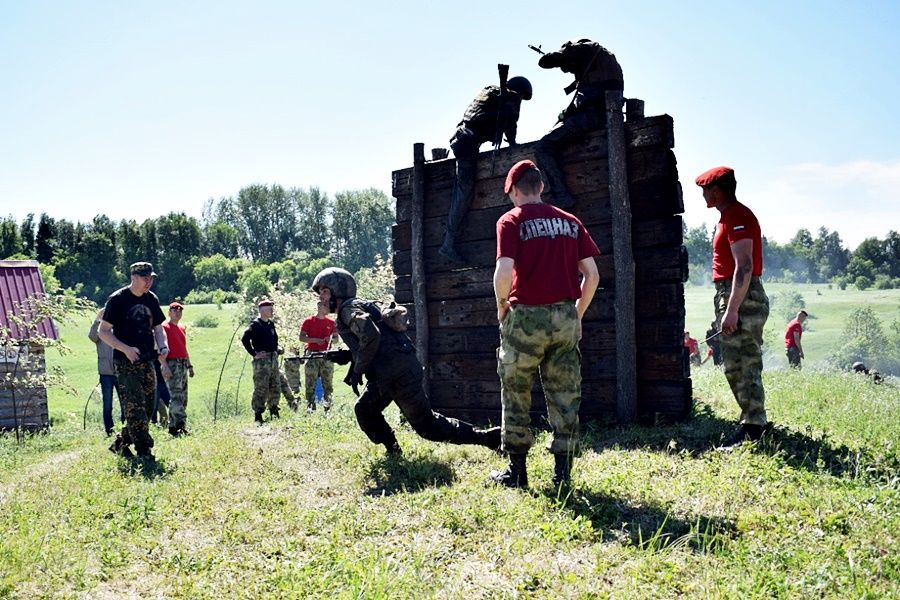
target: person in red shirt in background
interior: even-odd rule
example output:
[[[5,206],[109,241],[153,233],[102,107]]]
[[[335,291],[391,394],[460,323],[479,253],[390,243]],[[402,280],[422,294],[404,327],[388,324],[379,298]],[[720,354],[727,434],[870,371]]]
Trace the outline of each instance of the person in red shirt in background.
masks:
[[[701,360],[698,341],[690,336],[687,330],[684,333],[684,340],[683,345],[688,351],[690,363],[698,366],[701,364]]]
[[[333,340],[337,338],[335,323],[328,317],[329,307],[320,300],[317,304],[317,315],[309,317],[302,323],[299,337],[300,341],[306,343],[307,352],[324,351],[329,349]],[[327,412],[332,406],[334,362],[324,359],[308,359],[304,365],[304,371],[306,388],[305,393],[308,414],[315,410],[315,390],[317,377],[321,380],[324,393],[323,409]]]
[[[190,360],[186,345],[186,328],[179,323],[183,315],[183,305],[178,302],[172,302],[169,306],[168,319],[162,326],[167,336],[169,351],[166,357],[166,362],[171,375],[166,382],[170,395],[168,430],[171,435],[176,436],[186,433],[186,411],[188,400],[188,376],[194,377],[194,370]]]
[[[763,330],[769,314],[769,301],[761,281],[763,268],[761,227],[753,212],[736,198],[736,181],[734,170],[724,165],[707,170],[697,177],[695,183],[702,188],[702,194],[707,207],[716,209],[721,215],[713,238],[712,275],[716,291],[714,302],[717,322],[722,332],[720,342],[726,379],[741,410],[740,426],[724,445],[730,447],[740,444],[746,440],[755,441],[762,439],[767,423],[764,388],[761,375],[763,366],[762,357]]]
[[[801,359],[805,358],[801,343],[801,338],[803,331],[802,325],[808,315],[804,309],[797,313],[797,317],[790,321],[785,332],[785,342],[786,352],[790,367],[798,369],[801,369]]]

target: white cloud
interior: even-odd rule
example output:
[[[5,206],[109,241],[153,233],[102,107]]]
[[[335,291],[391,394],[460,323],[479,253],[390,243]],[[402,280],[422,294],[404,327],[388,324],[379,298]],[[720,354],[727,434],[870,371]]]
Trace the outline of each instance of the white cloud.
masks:
[[[900,159],[885,161],[858,160],[835,164],[808,162],[791,165],[773,173],[767,180],[743,170],[739,175],[738,197],[754,210],[766,236],[781,243],[788,242],[801,227],[809,230],[815,235],[820,226],[838,232],[845,246],[852,250],[866,237],[883,238],[889,230],[900,230]],[[693,226],[704,220],[709,223],[717,220],[718,214],[701,214],[695,206],[686,216],[689,224]]]

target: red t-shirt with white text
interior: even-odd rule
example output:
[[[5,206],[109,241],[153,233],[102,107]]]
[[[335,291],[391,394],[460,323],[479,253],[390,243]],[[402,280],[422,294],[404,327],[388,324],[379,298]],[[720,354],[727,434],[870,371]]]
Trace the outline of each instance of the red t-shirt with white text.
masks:
[[[505,257],[514,259],[513,276],[509,299],[511,304],[537,305],[551,304],[567,300],[576,301],[581,295],[578,263],[583,259],[600,255],[599,250],[585,227],[577,217],[554,206],[542,202],[515,207],[501,216],[497,223],[497,258]]]
[[[749,239],[753,241],[752,255],[753,267],[752,276],[761,276],[763,268],[762,253],[762,239],[760,226],[755,216],[749,208],[739,202],[735,202],[722,213],[716,229],[713,241],[712,270],[713,281],[722,281],[733,278],[736,267],[734,257],[731,250],[731,245],[740,240]]]
[[[303,321],[300,331],[308,337],[315,338],[322,338],[326,340],[326,343],[307,343],[306,348],[310,351],[323,351],[328,349],[328,341],[335,332],[335,322],[326,317],[320,319],[318,316],[312,316]]]

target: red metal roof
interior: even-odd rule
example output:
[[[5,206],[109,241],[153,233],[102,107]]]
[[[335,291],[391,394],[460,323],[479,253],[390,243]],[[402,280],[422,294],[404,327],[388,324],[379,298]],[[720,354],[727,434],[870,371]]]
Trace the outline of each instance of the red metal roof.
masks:
[[[20,331],[15,325],[11,325],[8,320],[8,313],[18,311],[18,305],[36,294],[44,294],[45,290],[38,267],[38,262],[33,260],[0,260],[0,327],[9,328],[13,338],[22,339],[26,333]],[[57,329],[51,319],[46,319],[38,326],[38,332],[45,337],[55,340],[59,338]]]

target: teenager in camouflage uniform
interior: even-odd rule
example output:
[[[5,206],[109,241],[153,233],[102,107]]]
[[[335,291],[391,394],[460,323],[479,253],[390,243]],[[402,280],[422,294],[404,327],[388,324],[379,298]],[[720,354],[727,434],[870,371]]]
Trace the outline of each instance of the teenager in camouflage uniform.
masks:
[[[164,317],[157,297],[150,289],[156,276],[150,263],[141,262],[130,265],[131,279],[130,285],[111,294],[107,301],[98,331],[99,338],[114,349],[114,359],[117,381],[117,390],[124,407],[126,424],[109,450],[126,457],[134,456],[129,447],[133,442],[138,457],[153,461],[152,448],[154,443],[149,431],[148,421],[155,404],[156,374],[152,363],[158,359],[157,347],[161,356],[168,353],[167,341],[162,325]]]
[[[171,302],[168,313],[169,319],[163,325],[169,345],[169,352],[166,356],[166,362],[171,375],[166,382],[170,395],[168,430],[171,435],[176,436],[186,433],[186,411],[188,400],[188,377],[194,377],[194,371],[186,345],[186,329],[180,323],[183,313],[183,305],[178,302]]]
[[[517,125],[521,102],[532,98],[532,85],[525,77],[517,76],[509,79],[504,95],[498,86],[491,85],[482,89],[469,105],[450,142],[456,161],[456,173],[443,243],[439,250],[440,254],[453,262],[463,262],[463,257],[459,254],[456,244],[462,233],[464,221],[473,197],[477,162],[480,147],[485,141],[500,145],[504,136],[511,147],[516,144]]]
[[[432,410],[429,399],[422,386],[423,370],[410,339],[405,333],[392,327],[389,315],[373,303],[356,297],[356,282],[348,271],[337,268],[327,268],[316,275],[312,287],[326,306],[338,315],[336,322],[337,331],[352,355],[352,365],[344,381],[353,387],[362,384],[364,374],[366,378],[365,386],[355,405],[355,413],[360,427],[374,444],[383,444],[389,454],[401,454],[401,449],[394,432],[383,416],[383,412],[391,402],[395,402],[411,427],[424,439],[459,444],[476,444],[497,450],[500,446],[500,430],[496,428],[482,431],[463,421],[446,417]]]
[[[720,342],[726,379],[741,410],[740,427],[726,442],[726,446],[736,445],[746,440],[756,441],[762,437],[767,421],[765,406],[765,393],[762,381],[762,357],[763,329],[769,313],[769,302],[760,279],[763,271],[761,230],[758,221],[752,211],[735,199],[736,181],[733,169],[722,166],[708,170],[696,178],[696,184],[702,188],[707,207],[718,209],[720,215],[713,241],[712,274],[715,287],[714,307],[721,330]]]
[[[283,387],[287,384],[280,370],[278,362],[278,337],[273,319],[274,302],[268,299],[263,299],[258,302],[259,316],[253,320],[242,336],[241,341],[246,350],[253,358],[253,373],[254,389],[251,403],[256,423],[263,423],[263,412],[268,408],[271,418],[279,418],[279,396],[284,391],[290,394],[290,389],[284,390]],[[292,394],[289,398],[289,403],[293,404],[294,400]]]
[[[579,218],[541,201],[543,186],[541,173],[532,161],[524,160],[514,165],[507,175],[504,191],[515,206],[497,221],[497,259],[494,281],[500,327],[500,347],[498,351],[498,372],[501,382],[502,426],[503,450],[509,454],[510,462],[506,470],[492,472],[491,479],[508,487],[527,487],[526,455],[534,441],[530,426],[531,391],[535,374],[540,373],[552,434],[549,450],[555,456],[554,485],[569,482],[573,457],[577,449],[578,414],[581,398],[580,354],[577,346],[581,336],[581,320],[592,300],[599,282],[599,275],[595,260],[599,250]]]

